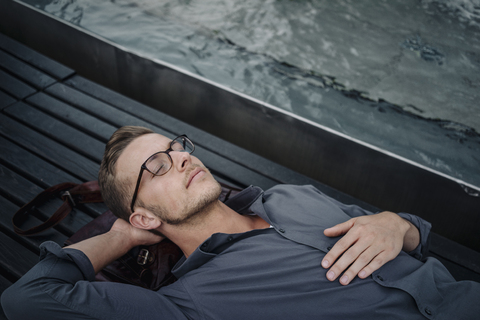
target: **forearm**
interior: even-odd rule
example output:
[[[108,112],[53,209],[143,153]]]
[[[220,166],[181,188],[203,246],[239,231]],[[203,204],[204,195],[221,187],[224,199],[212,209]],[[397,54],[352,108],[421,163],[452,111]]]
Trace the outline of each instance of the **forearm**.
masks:
[[[85,305],[86,294],[79,294],[76,285],[78,283],[90,284],[94,279],[94,273],[90,263],[82,252],[75,250],[64,250],[56,243],[49,241],[40,245],[40,262],[5,291],[2,296],[2,306],[8,319],[17,319],[22,320],[33,319],[37,320],[46,319],[85,319],[85,312],[74,313],[71,302],[83,300],[82,305]]]
[[[125,254],[131,249],[140,245],[149,245],[157,243],[161,241],[163,237],[149,231],[136,228],[127,222],[121,219],[117,219],[109,232],[100,235],[69,246],[66,248],[76,249],[82,251],[90,261],[96,274],[106,266],[112,262]]]
[[[110,231],[108,232],[85,240],[66,247],[67,248],[80,250],[88,257],[93,267],[96,274],[106,266],[126,253],[135,246],[130,240],[118,231]]]
[[[117,320],[139,318],[185,319],[185,315],[169,298],[157,292],[144,289],[140,287],[111,282],[96,282],[91,264],[82,250],[91,251],[88,242],[80,244],[79,250],[62,249],[57,243],[48,242],[41,245],[40,262],[5,291],[2,296],[2,306],[7,317],[12,320],[24,320],[33,319],[37,320],[72,319],[113,319]],[[96,239],[89,244],[99,244]],[[188,294],[183,292],[178,295],[182,297]],[[108,240],[107,236],[100,241]],[[97,252],[93,255],[103,255]],[[91,260],[98,260],[92,256]],[[86,249],[81,247],[87,244]],[[106,249],[104,254],[108,254]]]

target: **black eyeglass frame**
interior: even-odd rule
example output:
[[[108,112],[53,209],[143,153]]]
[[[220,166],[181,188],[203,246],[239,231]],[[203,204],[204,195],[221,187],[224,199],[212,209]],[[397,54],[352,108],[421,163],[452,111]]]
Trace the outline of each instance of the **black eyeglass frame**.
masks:
[[[195,146],[191,140],[184,134],[177,137],[170,142],[170,147],[166,150],[157,152],[148,157],[142,165],[138,176],[136,185],[131,204],[131,208],[132,214],[134,211],[134,204],[135,204],[141,180],[144,170],[149,172],[156,176],[160,176],[164,175],[169,172],[173,165],[173,161],[169,153],[173,151],[183,152],[187,152],[191,154],[195,151]],[[168,170],[161,174],[157,174],[151,171],[146,167],[146,163],[154,156],[161,153],[165,153],[170,161],[170,166]],[[183,138],[191,144],[192,150],[189,152],[185,150],[173,150],[172,148],[173,144],[180,138]]]

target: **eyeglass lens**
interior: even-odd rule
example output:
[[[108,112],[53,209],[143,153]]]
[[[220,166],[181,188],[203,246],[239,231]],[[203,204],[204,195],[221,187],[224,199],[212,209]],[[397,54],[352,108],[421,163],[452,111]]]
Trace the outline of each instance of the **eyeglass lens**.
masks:
[[[155,175],[162,175],[169,171],[173,162],[167,152],[169,151],[185,152],[192,153],[194,149],[193,143],[186,137],[180,136],[171,142],[170,147],[166,152],[157,153],[151,156],[147,161],[145,165],[148,171]]]

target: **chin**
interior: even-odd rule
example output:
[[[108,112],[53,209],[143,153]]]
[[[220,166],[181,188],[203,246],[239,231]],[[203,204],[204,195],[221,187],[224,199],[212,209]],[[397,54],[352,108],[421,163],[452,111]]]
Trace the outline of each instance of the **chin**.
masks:
[[[164,222],[173,225],[181,225],[200,222],[195,218],[199,218],[209,213],[211,209],[215,204],[217,202],[222,190],[220,185],[212,176],[212,180],[205,181],[200,185],[197,186],[199,191],[194,196],[192,195],[188,200],[183,203],[183,210],[174,216],[164,217]]]
[[[202,188],[201,198],[205,204],[211,203],[218,199],[222,191],[221,186],[217,181],[213,179],[214,180],[208,181],[208,183]]]

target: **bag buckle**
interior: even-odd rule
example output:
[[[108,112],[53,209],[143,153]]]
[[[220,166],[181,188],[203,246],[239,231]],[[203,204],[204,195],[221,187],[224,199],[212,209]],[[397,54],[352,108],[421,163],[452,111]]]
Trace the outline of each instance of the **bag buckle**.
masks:
[[[141,249],[137,257],[137,263],[142,266],[147,264],[151,259],[151,255],[149,251],[147,249],[143,248],[144,249]]]
[[[65,191],[62,195],[61,197],[64,198],[66,197],[74,208],[76,206],[76,204],[70,192],[69,191]]]

